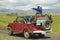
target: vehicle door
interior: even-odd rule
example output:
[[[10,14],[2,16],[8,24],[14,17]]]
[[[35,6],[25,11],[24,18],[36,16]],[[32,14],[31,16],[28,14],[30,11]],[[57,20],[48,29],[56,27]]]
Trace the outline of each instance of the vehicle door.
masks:
[[[15,31],[17,32],[21,32],[23,23],[23,18],[22,17],[18,17],[16,18],[15,27]]]

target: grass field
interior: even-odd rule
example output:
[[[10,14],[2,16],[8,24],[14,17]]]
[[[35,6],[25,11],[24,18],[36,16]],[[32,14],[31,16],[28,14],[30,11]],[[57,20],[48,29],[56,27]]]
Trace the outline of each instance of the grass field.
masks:
[[[53,15],[53,19],[52,28],[53,32],[57,32],[60,33],[60,15]]]
[[[57,32],[60,33],[60,15],[54,15],[52,16],[53,18],[52,28],[53,32]],[[7,26],[8,23],[14,20],[15,20],[16,16],[8,16],[5,14],[0,14],[0,25]]]
[[[0,40],[18,40],[25,39],[21,37],[21,38],[17,36],[11,36],[4,34],[0,34]]]
[[[8,23],[14,20],[15,20],[16,16],[8,16],[4,14],[0,14],[0,25],[7,26]]]

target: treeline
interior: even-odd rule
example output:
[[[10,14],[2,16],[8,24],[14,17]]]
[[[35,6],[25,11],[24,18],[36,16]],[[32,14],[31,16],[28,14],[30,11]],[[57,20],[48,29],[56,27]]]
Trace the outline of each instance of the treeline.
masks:
[[[32,15],[29,13],[8,13],[5,15],[10,16],[21,16]]]
[[[18,16],[18,13],[8,13],[10,14],[5,14],[8,16]]]

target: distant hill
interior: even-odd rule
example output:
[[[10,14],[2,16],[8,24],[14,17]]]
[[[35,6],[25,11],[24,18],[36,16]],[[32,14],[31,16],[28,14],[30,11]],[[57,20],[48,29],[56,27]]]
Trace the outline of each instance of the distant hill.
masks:
[[[44,8],[43,13],[60,13],[60,9],[45,9]]]
[[[18,10],[14,9],[16,10],[6,9],[0,9],[0,12],[23,12],[30,13],[34,13],[36,11],[32,10],[26,10],[28,11],[24,10]],[[60,9],[43,9],[43,13],[60,13]]]

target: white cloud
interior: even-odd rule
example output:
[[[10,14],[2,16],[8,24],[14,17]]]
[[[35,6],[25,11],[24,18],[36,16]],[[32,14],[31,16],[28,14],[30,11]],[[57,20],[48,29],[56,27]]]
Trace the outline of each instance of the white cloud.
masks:
[[[6,8],[7,9],[31,10],[31,8],[36,7],[39,5],[42,6],[43,9],[48,9],[51,8],[54,5],[54,6],[60,6],[60,3],[58,3],[59,2],[59,0],[2,0],[0,1],[0,8]],[[57,3],[58,3],[58,4]]]
[[[25,10],[32,10],[32,8],[36,8],[36,4],[35,6],[33,5],[29,5],[25,6],[18,6],[13,9]],[[48,9],[50,7],[44,6],[41,7],[44,9]]]
[[[60,3],[56,4],[52,6],[60,6]]]
[[[49,7],[48,6],[44,6],[41,8],[45,9],[49,9]]]
[[[36,6],[31,5],[27,5],[25,6],[17,6],[16,9],[26,10],[30,10],[34,7]]]
[[[33,4],[50,4],[58,2],[58,0],[31,0]]]

